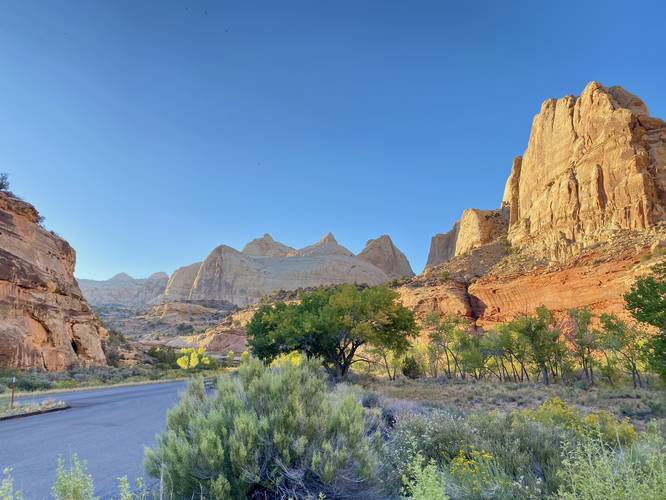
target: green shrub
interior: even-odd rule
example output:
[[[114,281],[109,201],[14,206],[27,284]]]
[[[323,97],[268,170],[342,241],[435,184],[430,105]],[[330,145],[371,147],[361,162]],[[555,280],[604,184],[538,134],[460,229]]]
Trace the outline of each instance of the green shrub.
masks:
[[[158,436],[158,446],[146,452],[146,469],[153,477],[161,477],[166,490],[178,497],[244,498],[262,492],[271,492],[279,497],[302,497],[339,490],[351,484],[360,485],[368,484],[376,467],[376,448],[379,444],[379,435],[370,432],[367,415],[348,386],[340,385],[330,392],[320,364],[307,359],[298,365],[287,361],[271,368],[251,358],[240,367],[235,377],[225,374],[218,379],[218,390],[215,396],[207,399],[202,380],[193,381],[179,404],[167,414],[167,432]]]
[[[560,474],[562,485],[559,491],[559,498],[570,500],[578,499],[601,500],[662,500],[666,491],[666,455],[663,440],[656,435],[648,435],[645,439],[626,448],[618,447],[614,449],[608,446],[602,436],[597,435],[582,440],[579,445],[571,449],[563,462]]]
[[[548,426],[560,426],[573,431],[578,435],[599,431],[602,438],[608,443],[631,444],[637,437],[635,429],[628,419],[619,420],[607,412],[593,412],[587,415],[569,406],[557,397],[548,400],[535,410],[523,410],[523,416],[540,422]]]
[[[404,499],[415,500],[447,500],[448,498],[445,492],[445,482],[443,474],[438,468],[434,460],[430,460],[427,464],[421,454],[417,454],[408,466],[405,474],[402,479],[402,495]]]
[[[479,435],[480,444],[476,448],[485,451],[492,457],[492,471],[491,478],[495,488],[506,490],[505,478],[509,478],[515,482],[513,497],[520,498],[541,492],[554,492],[558,486],[557,472],[561,463],[562,443],[575,439],[575,435],[567,429],[549,426],[522,418],[517,412],[507,414],[491,413],[482,413],[471,415],[468,419],[469,424]]]
[[[135,483],[134,491],[132,491],[127,477],[122,477],[118,479],[119,496],[117,500],[147,500],[150,498],[148,490],[142,478],[138,478]]]
[[[24,497],[20,491],[14,491],[13,479],[11,475],[11,469],[7,468],[3,470],[3,474],[2,481],[0,481],[0,500],[23,500]]]
[[[52,382],[49,378],[48,373],[34,371],[32,372],[25,372],[16,376],[16,389],[19,391],[30,391],[43,390],[52,388]]]
[[[94,500],[94,486],[92,477],[88,474],[86,462],[79,460],[76,454],[72,454],[70,461],[70,466],[68,470],[65,466],[64,460],[61,455],[57,458],[56,473],[56,481],[52,489],[52,493],[55,500]]]
[[[523,418],[518,414],[474,414],[468,417],[454,416],[446,412],[438,411],[430,415],[412,415],[399,419],[387,445],[387,451],[383,461],[387,464],[384,476],[387,491],[395,490],[399,479],[407,473],[407,466],[418,453],[427,461],[434,460],[441,469],[448,472],[447,493],[453,498],[478,498],[486,494],[496,498],[523,498],[556,491],[558,485],[557,470],[561,462],[561,443],[573,439],[573,433],[561,428],[550,428],[540,423]]]
[[[402,371],[403,375],[411,379],[415,379],[423,377],[423,371],[421,365],[414,355],[408,355],[404,360],[402,366]]]
[[[480,451],[473,448],[466,450],[461,448],[458,455],[452,460],[449,466],[449,473],[452,480],[452,493],[455,498],[467,499],[486,498],[518,498],[522,497],[514,486],[512,480],[501,468],[488,451]]]
[[[175,349],[164,346],[159,346],[157,347],[152,347],[148,352],[149,355],[156,360],[158,365],[163,365],[167,367],[177,367],[177,360],[180,356]]]

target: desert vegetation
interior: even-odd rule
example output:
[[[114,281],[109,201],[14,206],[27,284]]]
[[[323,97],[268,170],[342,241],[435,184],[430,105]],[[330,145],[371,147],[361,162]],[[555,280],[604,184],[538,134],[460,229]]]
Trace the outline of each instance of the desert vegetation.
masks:
[[[12,379],[16,376],[16,393],[27,393],[41,391],[55,391],[111,385],[137,383],[181,378],[192,376],[214,377],[236,364],[234,359],[227,358],[219,361],[207,356],[199,349],[173,349],[165,347],[153,347],[148,353],[146,362],[132,366],[96,366],[75,368],[62,372],[49,372],[38,370],[19,371],[10,369],[0,370],[0,407],[11,391]]]
[[[256,359],[246,359],[236,373],[220,376],[215,394],[207,394],[201,381],[195,379],[179,404],[168,413],[166,430],[158,437],[156,446],[146,452],[146,471],[152,479],[131,487],[126,479],[120,479],[117,499],[173,498],[403,498],[407,499],[568,498],[660,499],[666,485],[666,450],[660,430],[652,423],[640,432],[627,420],[602,411],[585,412],[554,398],[535,408],[501,412],[471,411],[415,406],[405,410],[392,401],[345,382],[333,384],[319,361],[294,353],[267,364]],[[58,461],[53,496],[57,499],[94,499],[94,481],[78,457]],[[21,498],[13,489],[10,471],[6,472],[0,496],[3,500]]]
[[[652,274],[638,280],[625,297],[633,322],[609,314],[595,318],[588,309],[576,309],[559,318],[544,307],[484,333],[471,329],[465,318],[428,316],[419,327],[412,312],[400,305],[397,294],[386,288],[343,286],[304,292],[299,303],[262,305],[247,328],[253,356],[245,352],[237,370],[221,374],[213,391],[206,388],[199,372],[213,362],[200,350],[154,354],[194,376],[179,404],[168,412],[165,429],[145,455],[146,480],[132,487],[125,478],[119,481],[118,498],[262,498],[511,499],[557,498],[566,499],[661,499],[666,488],[665,399],[663,362],[665,267],[657,265]],[[54,497],[87,500],[94,496],[94,480],[75,456],[68,463],[58,461]],[[8,470],[0,490],[2,499],[17,499]]]

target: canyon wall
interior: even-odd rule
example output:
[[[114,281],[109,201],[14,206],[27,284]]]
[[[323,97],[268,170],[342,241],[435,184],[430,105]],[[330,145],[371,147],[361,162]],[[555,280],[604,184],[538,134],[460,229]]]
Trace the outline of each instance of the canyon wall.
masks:
[[[483,327],[505,321],[543,305],[559,313],[578,307],[588,307],[596,313],[611,312],[625,316],[623,296],[635,278],[646,271],[660,253],[654,250],[666,241],[666,122],[650,116],[644,103],[637,97],[619,87],[606,87],[591,81],[580,95],[546,100],[534,118],[526,151],[514,159],[499,210],[466,210],[450,232],[433,237],[426,272],[411,285],[400,289],[406,303],[420,302],[420,310],[459,314],[460,288],[433,284],[452,280],[465,287],[465,314]]]
[[[81,292],[73,274],[75,265],[75,252],[65,240],[43,228],[40,223],[39,214],[33,206],[6,192],[0,192],[0,367],[31,368],[50,370],[62,370],[74,365],[104,364],[106,360],[100,343],[107,333],[97,322]]]

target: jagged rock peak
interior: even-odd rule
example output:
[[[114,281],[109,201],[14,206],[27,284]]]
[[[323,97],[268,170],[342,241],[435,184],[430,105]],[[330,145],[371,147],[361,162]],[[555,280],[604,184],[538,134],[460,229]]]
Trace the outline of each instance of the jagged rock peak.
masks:
[[[389,235],[383,235],[375,239],[368,240],[364,249],[358,255],[358,257],[371,263],[386,273],[392,279],[415,276],[413,271],[406,257],[394,244]]]
[[[260,238],[255,239],[250,242],[243,248],[242,253],[246,255],[264,257],[279,257],[293,255],[296,251],[295,249],[279,242],[275,241],[270,234],[266,233]]]
[[[337,241],[335,237],[332,232],[327,232],[319,241],[320,244],[336,243],[337,245]]]
[[[346,248],[339,244],[334,236],[331,232],[328,232],[315,244],[305,247],[297,252],[301,255],[324,255],[331,254],[353,256],[353,253]]]

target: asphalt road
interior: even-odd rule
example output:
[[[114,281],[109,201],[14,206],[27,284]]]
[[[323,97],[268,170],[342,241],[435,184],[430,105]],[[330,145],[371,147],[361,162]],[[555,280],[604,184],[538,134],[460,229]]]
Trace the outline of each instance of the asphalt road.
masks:
[[[88,462],[88,470],[94,477],[96,494],[104,498],[117,494],[117,477],[127,476],[132,483],[137,476],[145,476],[142,465],[145,446],[153,446],[156,434],[164,429],[166,411],[178,401],[179,395],[186,386],[186,382],[173,382],[68,393],[33,399],[38,400],[48,399],[63,400],[70,404],[70,409],[52,413],[9,420],[0,422],[0,472],[6,467],[12,467],[16,488],[22,491],[27,500],[51,498],[50,489],[54,481],[56,458],[60,453],[66,460],[73,452]]]

